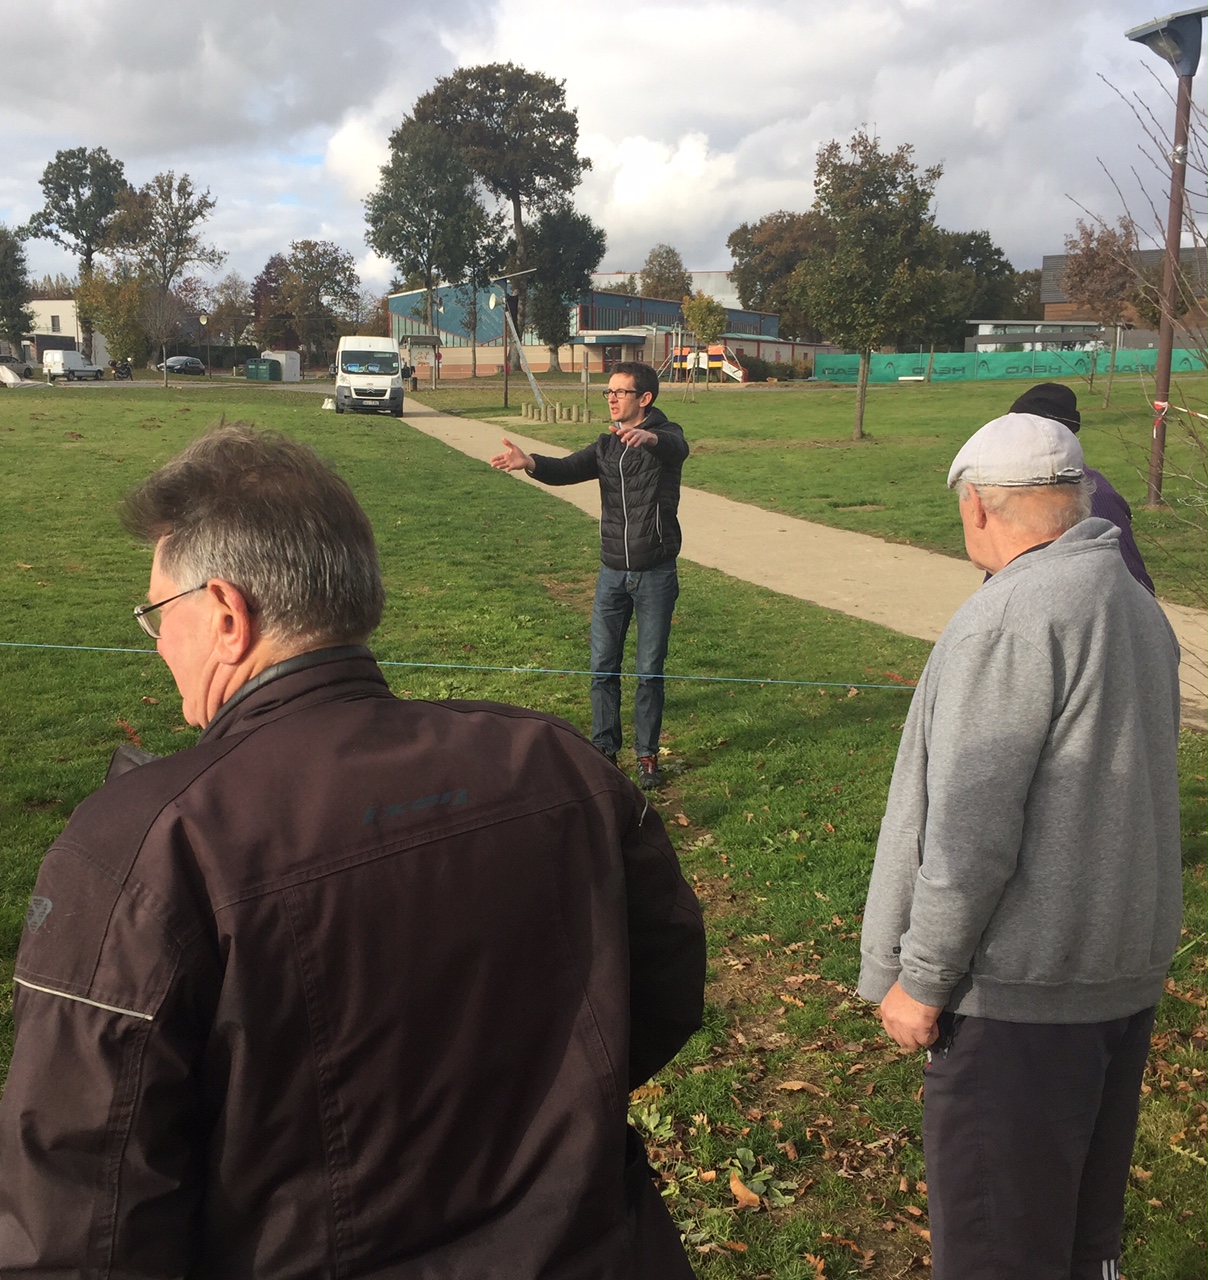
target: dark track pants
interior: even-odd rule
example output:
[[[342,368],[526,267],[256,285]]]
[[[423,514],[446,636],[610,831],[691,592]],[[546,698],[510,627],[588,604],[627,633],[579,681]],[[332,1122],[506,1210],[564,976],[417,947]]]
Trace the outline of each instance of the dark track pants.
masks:
[[[934,1046],[926,1069],[923,1130],[933,1257],[933,1280],[1115,1280],[1121,1244],[1124,1199],[1138,1115],[1140,1086],[1153,1025],[1152,1007],[1127,1018],[1097,1024],[1023,1024],[968,1017],[942,1021],[953,1030],[950,1047]]]

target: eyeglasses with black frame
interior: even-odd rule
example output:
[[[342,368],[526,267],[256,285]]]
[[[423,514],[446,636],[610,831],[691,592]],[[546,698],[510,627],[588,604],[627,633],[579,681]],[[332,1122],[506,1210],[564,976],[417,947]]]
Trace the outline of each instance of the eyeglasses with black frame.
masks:
[[[623,396],[634,395],[639,395],[642,393],[634,389],[614,389],[610,388],[602,391],[601,394],[606,400]]]
[[[161,620],[158,614],[165,605],[185,596],[205,589],[208,584],[204,583],[186,590],[158,602],[135,607],[133,613],[136,620],[144,632],[152,639],[159,640],[161,632]]]

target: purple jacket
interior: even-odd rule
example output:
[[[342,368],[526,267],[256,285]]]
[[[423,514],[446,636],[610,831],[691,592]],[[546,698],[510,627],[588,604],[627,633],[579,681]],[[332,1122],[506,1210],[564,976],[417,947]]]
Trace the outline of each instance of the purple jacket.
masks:
[[[1126,566],[1133,577],[1151,593],[1155,594],[1154,585],[1146,570],[1142,557],[1133,535],[1131,525],[1131,511],[1129,505],[1100,472],[1087,467],[1086,474],[1094,480],[1096,487],[1092,500],[1091,515],[1108,520],[1120,529],[1120,550]]]

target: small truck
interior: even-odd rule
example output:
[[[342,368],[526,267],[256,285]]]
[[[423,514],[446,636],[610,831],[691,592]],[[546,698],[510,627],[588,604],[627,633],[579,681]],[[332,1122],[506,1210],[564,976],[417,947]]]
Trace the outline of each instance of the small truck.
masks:
[[[67,350],[50,350],[43,353],[43,368],[51,383],[61,376],[69,381],[80,379],[102,380],[104,373],[103,368],[89,363],[80,352]]]

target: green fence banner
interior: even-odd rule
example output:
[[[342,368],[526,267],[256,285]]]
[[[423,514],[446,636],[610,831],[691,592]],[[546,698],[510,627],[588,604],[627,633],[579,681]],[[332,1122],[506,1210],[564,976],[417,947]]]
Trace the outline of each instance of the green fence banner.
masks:
[[[869,377],[873,383],[892,383],[904,379],[926,379],[929,365],[932,382],[1021,378],[1035,381],[1089,376],[1093,357],[1097,374],[1106,374],[1110,369],[1111,353],[1105,349],[1094,353],[1085,350],[1017,352],[872,354]],[[815,380],[854,383],[858,375],[859,359],[857,355],[819,355],[815,362]],[[1115,370],[1119,373],[1153,373],[1156,363],[1157,349],[1121,349],[1116,354]],[[1205,368],[1203,357],[1189,350],[1179,349],[1172,352],[1172,373],[1202,372]]]

